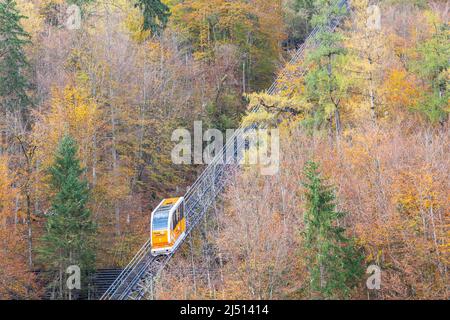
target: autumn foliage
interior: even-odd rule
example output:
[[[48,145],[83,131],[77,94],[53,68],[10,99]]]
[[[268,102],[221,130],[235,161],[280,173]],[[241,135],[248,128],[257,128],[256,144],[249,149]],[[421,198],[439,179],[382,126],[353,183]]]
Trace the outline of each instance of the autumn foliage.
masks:
[[[258,167],[243,167],[195,231],[189,236],[156,283],[153,299],[292,299],[327,298],[373,299],[448,299],[450,171],[449,118],[449,1],[381,1],[381,28],[369,28],[367,22],[373,12],[366,9],[373,1],[351,0],[351,10],[335,32],[320,31],[320,44],[308,48],[300,61],[290,64],[291,50],[302,41],[313,27],[320,26],[333,11],[329,0],[162,0],[117,1],[11,0],[0,2],[1,9],[0,34],[0,149],[0,299],[24,299],[41,298],[50,291],[45,275],[64,270],[63,266],[37,259],[56,193],[49,170],[54,166],[59,143],[68,134],[79,148],[71,157],[79,163],[79,178],[89,191],[89,200],[83,206],[97,228],[94,268],[124,267],[148,238],[150,212],[164,198],[183,195],[201,171],[201,166],[174,165],[171,160],[173,130],[181,128],[193,129],[193,122],[202,120],[205,128],[227,129],[255,122],[281,131],[281,158],[279,174],[262,177]],[[355,258],[349,265],[355,277],[343,270],[345,280],[324,291],[336,260],[317,258],[322,248],[304,234],[309,205],[304,166],[311,161],[317,163],[324,184],[332,188],[327,232],[343,236],[325,240],[341,258],[347,244]],[[360,272],[374,263],[382,269],[381,290],[368,290]],[[81,28],[72,31],[64,26],[66,8],[74,1],[81,6]],[[264,91],[279,70],[283,72],[277,83],[281,90],[274,96]],[[259,113],[245,113],[259,105]],[[312,238],[319,239],[324,233],[316,232]]]
[[[448,70],[448,27],[446,45],[442,41],[441,29],[448,23],[439,10],[445,10],[445,4],[433,3],[426,9],[405,3],[383,6],[383,24],[381,30],[366,30],[367,1],[353,1],[353,17],[337,31],[341,36],[339,46],[344,49],[343,54],[335,57],[332,68],[336,85],[333,90],[339,90],[339,109],[342,129],[339,133],[334,121],[321,121],[322,111],[314,92],[308,92],[308,81],[321,81],[321,61],[301,61],[296,65],[287,65],[285,75],[279,81],[282,91],[278,95],[270,96],[263,92],[249,95],[251,109],[259,105],[261,112],[246,116],[244,123],[259,122],[269,126],[277,125],[283,137],[281,143],[282,155],[280,173],[274,176],[261,176],[258,168],[246,168],[229,189],[223,207],[216,207],[214,212],[223,212],[218,219],[214,213],[199,229],[213,233],[203,246],[190,248],[191,255],[179,257],[176,266],[193,270],[188,261],[213,261],[193,273],[182,273],[181,283],[196,283],[195,289],[182,285],[184,294],[177,298],[261,299],[305,299],[315,295],[310,286],[313,276],[302,236],[308,201],[302,183],[306,178],[302,168],[311,160],[321,164],[322,171],[336,189],[337,209],[349,214],[339,219],[338,226],[345,228],[345,236],[351,238],[365,256],[360,266],[378,265],[382,271],[381,290],[367,289],[364,276],[348,294],[354,299],[448,299],[449,233],[450,205],[448,104],[436,102],[431,110],[427,104],[432,98],[448,96],[448,91],[433,90],[432,69],[437,83]],[[160,297],[166,298],[176,281],[169,269],[160,288]],[[439,69],[440,62],[424,52],[432,47],[435,52],[446,49],[447,65]],[[317,73],[309,79],[300,72],[305,66]],[[394,20],[400,14],[408,14],[408,20]],[[205,251],[206,246],[213,250]]]

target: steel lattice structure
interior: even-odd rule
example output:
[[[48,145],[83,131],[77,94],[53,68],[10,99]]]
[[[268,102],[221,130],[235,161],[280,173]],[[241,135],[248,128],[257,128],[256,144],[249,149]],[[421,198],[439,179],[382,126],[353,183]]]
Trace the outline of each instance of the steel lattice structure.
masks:
[[[246,127],[241,126],[227,142],[222,150],[224,154],[218,154],[200,175],[194,184],[190,187],[185,196],[187,227],[186,234],[189,235],[204,216],[221,193],[228,182],[239,169],[242,158],[247,147],[244,136],[258,128],[257,123]],[[154,257],[151,253],[151,243],[150,238],[139,250],[133,258],[102,296],[100,300],[142,300],[147,293],[152,295],[155,281],[161,272],[176,252],[166,255]],[[339,15],[331,18],[325,26],[315,28],[300,47],[296,51],[289,64],[296,64],[304,58],[306,50],[316,47],[321,42],[317,35],[324,30],[332,32],[336,29],[344,15]],[[282,73],[267,91],[268,95],[275,95],[283,89],[279,85],[279,79],[286,74]],[[340,0],[337,5],[340,10],[345,6],[348,12],[348,0]],[[234,155],[234,161],[224,161],[225,155]],[[257,112],[260,107],[256,107],[251,112]],[[306,70],[299,70],[299,74],[304,74]]]

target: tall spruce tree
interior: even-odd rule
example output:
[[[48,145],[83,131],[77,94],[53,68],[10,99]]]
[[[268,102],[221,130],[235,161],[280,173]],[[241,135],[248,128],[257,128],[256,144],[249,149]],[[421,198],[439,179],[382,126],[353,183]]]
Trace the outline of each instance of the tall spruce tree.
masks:
[[[347,214],[336,210],[334,187],[326,184],[325,179],[321,177],[317,164],[313,162],[308,162],[305,167],[304,172],[306,180],[303,184],[306,190],[306,211],[304,215],[305,228],[303,232],[304,246],[308,264],[310,283],[310,289],[312,297],[327,298],[346,298],[363,274],[362,263],[363,257],[352,241],[345,236],[345,229],[339,226],[339,220]]]
[[[26,91],[31,87],[27,79],[26,74],[29,65],[24,50],[25,46],[30,43],[30,35],[25,31],[21,25],[20,20],[26,18],[18,12],[15,0],[1,0],[0,3],[0,107],[1,111],[19,112],[24,115],[28,106],[32,103]]]
[[[67,276],[66,272],[67,266],[76,265],[80,267],[82,276],[82,291],[86,286],[88,277],[94,267],[95,259],[95,244],[96,226],[92,220],[90,211],[87,207],[89,196],[88,182],[82,178],[83,171],[77,158],[77,144],[70,136],[66,135],[60,142],[56,154],[54,164],[49,170],[51,178],[51,186],[55,192],[52,202],[51,211],[46,222],[45,233],[41,240],[41,245],[39,249],[40,259],[45,265],[47,269],[58,270],[59,274],[58,288],[59,298],[63,299],[71,296],[65,284]]]
[[[345,7],[339,8],[336,0],[315,0],[314,6],[317,10],[312,19],[313,26],[320,28],[317,35],[318,43],[318,47],[311,51],[307,57],[307,61],[311,66],[305,78],[306,86],[306,94],[309,101],[315,106],[312,110],[311,116],[314,121],[314,125],[318,127],[324,122],[328,124],[328,128],[331,132],[333,125],[333,117],[336,134],[339,135],[341,131],[341,102],[347,93],[346,80],[339,68],[340,64],[346,55],[346,51],[341,44],[343,37],[338,31],[332,32],[328,27],[331,20],[336,18],[345,14]]]
[[[144,17],[143,30],[150,30],[154,34],[159,35],[166,26],[169,18],[171,14],[169,7],[160,0],[137,0],[135,6],[139,8],[142,12]]]

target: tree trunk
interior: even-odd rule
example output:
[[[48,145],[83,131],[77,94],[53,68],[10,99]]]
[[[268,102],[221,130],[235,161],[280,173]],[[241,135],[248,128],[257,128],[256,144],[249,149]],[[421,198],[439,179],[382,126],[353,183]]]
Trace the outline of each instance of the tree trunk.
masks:
[[[28,258],[28,262],[30,269],[33,267],[33,263],[32,254],[33,250],[32,233],[32,228],[31,207],[31,199],[30,194],[28,189],[26,192],[26,208],[27,216],[26,220],[28,232]]]
[[[114,105],[113,99],[114,93],[112,81],[113,81],[112,76],[113,77],[111,69],[112,65],[111,53],[111,35],[109,31],[107,33],[107,44],[108,48],[107,53],[107,61],[110,67],[109,69],[108,88],[108,95],[110,110],[110,116],[111,128],[112,142],[111,151],[113,170],[113,176],[116,183],[119,183],[118,170],[117,142],[116,135],[116,109]],[[120,212],[119,201],[116,199],[114,199],[115,225],[116,223],[115,229],[116,235],[120,237]],[[104,7],[106,8],[107,30],[112,30],[112,27],[110,19],[110,14],[108,4]]]

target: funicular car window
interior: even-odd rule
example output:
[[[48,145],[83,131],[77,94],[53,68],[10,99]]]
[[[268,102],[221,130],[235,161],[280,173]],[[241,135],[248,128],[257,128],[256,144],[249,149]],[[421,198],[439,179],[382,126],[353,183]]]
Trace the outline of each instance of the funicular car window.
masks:
[[[158,231],[167,229],[168,225],[169,214],[169,210],[163,210],[155,212],[153,219],[153,230]]]
[[[175,228],[177,224],[177,216],[176,211],[175,211],[172,216],[172,229],[176,229]]]

